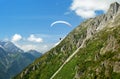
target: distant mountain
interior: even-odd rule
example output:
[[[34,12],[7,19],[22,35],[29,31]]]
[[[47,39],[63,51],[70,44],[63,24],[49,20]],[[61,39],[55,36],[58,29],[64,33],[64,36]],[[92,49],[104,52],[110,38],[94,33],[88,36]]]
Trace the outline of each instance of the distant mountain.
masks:
[[[7,55],[7,51],[6,53],[4,49],[0,44],[0,58],[2,58],[6,56]]]
[[[6,51],[10,53],[11,53],[21,52],[19,53],[25,52],[19,48],[12,43],[13,42],[7,41],[0,41],[0,44],[5,50]]]
[[[35,50],[30,50],[27,52],[25,53],[30,53],[31,54],[35,57],[37,58],[41,56],[43,54]]]
[[[66,36],[58,45],[47,52],[41,57],[36,60],[22,71],[21,73],[17,75],[14,79],[120,79],[120,4],[116,2],[111,4],[109,9],[106,14],[101,15],[94,18],[91,18],[82,23]]]
[[[9,41],[0,41],[0,79],[9,79],[17,74],[21,72],[21,70],[22,70],[31,63],[38,57],[34,56],[37,54],[35,53],[36,54],[31,54],[31,52],[29,53],[28,51],[27,53],[23,51],[23,50],[19,48],[11,42]],[[39,56],[39,58],[41,54],[38,52],[37,52]]]

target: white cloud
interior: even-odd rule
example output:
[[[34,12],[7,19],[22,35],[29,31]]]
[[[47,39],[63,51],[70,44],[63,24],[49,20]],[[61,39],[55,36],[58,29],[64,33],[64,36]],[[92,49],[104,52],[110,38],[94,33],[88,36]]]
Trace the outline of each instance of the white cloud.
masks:
[[[23,45],[19,47],[25,51],[31,50],[35,50],[37,46],[35,45],[30,44],[26,45]]]
[[[40,43],[43,42],[43,39],[41,38],[34,37],[36,36],[33,34],[29,36],[31,37],[28,38],[28,41]]]
[[[72,5],[71,3],[70,9],[76,13],[77,15],[82,17],[83,18],[89,18],[97,16],[96,15],[95,11],[99,10],[103,10],[105,13],[107,11],[111,3],[116,2],[120,2],[120,0],[73,0]]]
[[[22,39],[22,36],[19,34],[15,34],[12,38],[12,42],[16,42]]]
[[[32,50],[36,50],[42,53],[44,53],[51,49],[52,48],[54,44],[26,44],[24,45],[19,45],[20,48],[25,51],[28,51],[32,49]]]
[[[55,43],[58,41],[60,41],[59,38],[59,37],[63,37],[60,35],[53,35],[39,34],[31,34],[28,38],[20,36],[22,37],[21,41],[14,42],[12,41],[15,45],[25,51],[27,51],[32,50],[30,49],[36,50],[42,53],[44,53],[51,49],[51,48],[55,47]],[[44,38],[44,43],[43,41]],[[39,38],[40,37],[42,38]]]

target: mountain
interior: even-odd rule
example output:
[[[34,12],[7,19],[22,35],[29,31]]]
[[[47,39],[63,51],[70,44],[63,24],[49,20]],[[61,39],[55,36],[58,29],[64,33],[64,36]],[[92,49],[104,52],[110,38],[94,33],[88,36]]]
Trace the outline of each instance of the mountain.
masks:
[[[19,48],[12,43],[13,42],[7,41],[0,41],[0,44],[7,52],[12,53],[21,52],[19,53],[25,52]]]
[[[19,73],[27,66],[34,61],[37,57],[30,53],[26,53],[11,42],[9,41],[0,41],[0,79],[9,79]]]
[[[1,59],[5,57],[7,54],[2,46],[0,44],[0,57]]]
[[[15,77],[12,79],[120,79],[120,4],[116,2],[111,4],[109,9],[106,14],[101,15],[94,18],[91,18],[82,23],[66,36],[58,45],[47,52],[41,57],[36,60],[30,65],[27,67],[19,74]]]
[[[30,50],[25,53],[30,53],[31,54],[35,57],[37,58],[41,56],[43,54],[35,50]]]

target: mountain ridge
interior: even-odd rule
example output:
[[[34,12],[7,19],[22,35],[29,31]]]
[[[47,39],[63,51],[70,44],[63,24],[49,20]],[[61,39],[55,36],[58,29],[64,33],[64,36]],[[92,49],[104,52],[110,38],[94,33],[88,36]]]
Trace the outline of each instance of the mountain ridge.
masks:
[[[4,48],[6,52],[17,53],[15,52],[20,52],[20,53],[24,52],[24,51],[13,44],[12,42],[8,41],[0,41],[0,45]]]
[[[43,54],[41,53],[36,50],[30,50],[24,53],[29,53],[36,57],[37,58],[41,56]]]

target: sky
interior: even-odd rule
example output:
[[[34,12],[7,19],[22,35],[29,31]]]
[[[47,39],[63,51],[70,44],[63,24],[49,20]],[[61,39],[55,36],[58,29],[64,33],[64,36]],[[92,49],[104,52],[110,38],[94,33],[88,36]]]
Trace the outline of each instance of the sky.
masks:
[[[38,51],[43,53],[47,51],[56,45],[60,41],[59,38],[64,38],[65,36],[82,22],[89,18],[92,18],[101,14],[105,13],[108,9],[110,4],[116,1],[119,2],[120,2],[120,0],[0,0],[0,40],[9,41],[13,42],[16,45],[22,49],[26,51],[33,49],[38,50]],[[63,23],[60,23],[56,24],[52,27],[51,28],[51,24],[56,21],[65,21],[72,25],[72,27],[70,27],[67,25]]]

